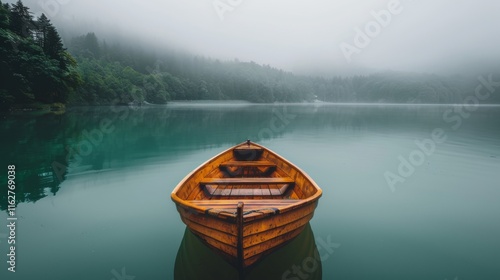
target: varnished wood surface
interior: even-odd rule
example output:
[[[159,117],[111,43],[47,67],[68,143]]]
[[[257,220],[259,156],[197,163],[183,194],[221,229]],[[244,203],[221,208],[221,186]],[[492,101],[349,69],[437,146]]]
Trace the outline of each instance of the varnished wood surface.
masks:
[[[296,181],[289,177],[279,177],[275,178],[204,178],[198,183],[203,185],[212,184],[216,184],[237,185],[253,185],[276,184],[290,184]]]
[[[255,143],[243,143],[227,150],[207,161],[184,178],[172,192],[171,197],[176,204],[183,222],[210,247],[219,252],[238,267],[247,267],[275,249],[297,236],[313,215],[322,191],[312,179],[300,169],[277,154]]]
[[[233,166],[242,167],[250,167],[248,166],[255,167],[263,167],[276,166],[276,164],[269,161],[229,161],[222,163],[221,166],[225,166],[229,167]]]

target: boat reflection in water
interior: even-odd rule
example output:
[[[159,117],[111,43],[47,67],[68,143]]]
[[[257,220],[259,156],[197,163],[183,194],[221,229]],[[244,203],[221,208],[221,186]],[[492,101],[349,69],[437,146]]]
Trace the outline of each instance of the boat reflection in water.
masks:
[[[286,245],[278,249],[254,265],[244,270],[239,270],[227,262],[218,254],[202,243],[203,242],[186,227],[186,230],[176,257],[174,272],[174,279],[179,280],[202,279],[232,280],[237,279],[243,279],[247,280],[256,279],[260,280],[265,279],[322,279],[322,266],[312,230],[309,222],[300,234]]]

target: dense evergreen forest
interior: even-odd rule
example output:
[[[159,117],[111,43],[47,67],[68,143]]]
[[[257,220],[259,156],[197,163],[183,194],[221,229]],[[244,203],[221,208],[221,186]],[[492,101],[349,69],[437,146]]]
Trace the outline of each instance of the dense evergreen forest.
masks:
[[[15,104],[51,103],[66,103],[69,97],[81,83],[77,68],[77,64],[73,57],[65,50],[61,38],[56,29],[44,14],[35,19],[25,5],[20,1],[12,5],[5,4],[0,1],[0,76],[2,81],[0,85],[0,107],[9,107]]]
[[[245,100],[253,102],[293,102],[310,101],[315,98],[312,90],[307,86],[311,84],[310,79],[298,77],[288,72],[257,64],[234,61],[226,62],[181,54],[172,55],[150,54],[144,51],[118,45],[109,46],[104,41],[100,41],[94,33],[90,33],[83,36],[73,38],[68,45],[70,52],[76,57],[84,83],[72,102],[90,104],[107,104],[118,99],[124,102],[135,101],[153,103],[164,103],[170,100]]]
[[[146,104],[164,104],[172,100],[246,100],[252,102],[310,102],[316,100],[329,102],[406,103],[462,103],[465,97],[474,93],[478,80],[456,76],[448,77],[426,74],[408,74],[389,72],[363,76],[330,78],[301,76],[265,65],[260,65],[253,62],[223,61],[179,53],[167,52],[161,54],[130,46],[123,46],[116,42],[108,42],[92,33],[65,40],[68,44],[64,46],[56,29],[45,15],[34,18],[27,7],[20,1],[12,5],[4,4],[0,2],[0,73],[2,80],[0,87],[0,107],[24,106],[28,104],[50,104],[57,103],[73,105]],[[485,101],[489,103],[500,103],[499,93]]]

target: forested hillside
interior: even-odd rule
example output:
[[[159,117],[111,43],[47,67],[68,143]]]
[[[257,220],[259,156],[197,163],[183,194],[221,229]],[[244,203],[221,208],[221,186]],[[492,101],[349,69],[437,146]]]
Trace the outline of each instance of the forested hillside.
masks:
[[[157,54],[115,44],[111,46],[92,33],[72,39],[68,49],[77,58],[84,85],[79,91],[77,103],[107,103],[123,95],[126,100],[146,101],[150,103],[161,103],[171,100],[245,100],[253,102],[300,102],[316,100],[330,102],[403,103],[462,103],[464,98],[474,93],[475,88],[480,82],[474,78],[457,76],[449,77],[427,74],[388,72],[364,76],[326,78],[301,76],[265,65],[259,65],[253,62],[225,61],[182,54]],[[497,93],[485,101],[488,103],[500,103],[500,95]]]
[[[473,94],[475,88],[479,83],[476,79],[456,76],[446,77],[428,74],[408,74],[389,72],[365,76],[324,78],[297,75],[266,65],[260,65],[253,62],[225,61],[168,51],[161,53],[138,47],[134,44],[121,42],[108,42],[92,33],[66,39],[65,47],[56,29],[45,15],[35,18],[22,2],[11,5],[0,3],[0,73],[2,80],[0,87],[0,107],[23,106],[27,104],[45,104],[60,103],[75,106],[83,105],[136,104],[164,104],[171,100],[243,100],[260,103],[285,102],[310,102],[315,100],[331,102],[400,103],[462,103],[465,97]],[[496,93],[484,102],[491,103],[500,103],[500,94]]]
[[[44,14],[35,19],[25,5],[20,1],[12,5],[5,4],[0,1],[0,75],[1,79],[0,88],[0,107],[10,107],[16,104],[51,103],[66,103],[70,94],[74,94],[74,89],[80,85],[80,78],[76,69],[77,65],[75,60],[64,48],[60,37],[56,29]]]
[[[84,82],[72,101],[73,103],[106,104],[120,100],[124,102],[133,102],[164,103],[170,100],[245,100],[253,102],[294,102],[309,101],[314,99],[314,94],[306,88],[309,80],[297,77],[292,74],[266,66],[261,66],[254,63],[233,62],[222,62],[215,60],[184,55],[156,55],[115,44],[111,46],[98,39],[94,33],[90,33],[83,36],[73,38],[68,46],[70,51],[77,59],[81,76]]]

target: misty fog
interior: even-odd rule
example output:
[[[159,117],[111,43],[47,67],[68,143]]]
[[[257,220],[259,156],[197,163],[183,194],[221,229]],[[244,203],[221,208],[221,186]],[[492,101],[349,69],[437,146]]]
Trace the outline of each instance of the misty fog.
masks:
[[[126,1],[66,0],[24,0],[35,15],[46,14],[57,27],[65,39],[91,32],[95,32],[101,40],[132,42],[160,50],[167,48],[186,51],[195,54],[226,60],[254,61],[302,74],[316,74],[328,76],[361,74],[386,70],[450,74],[475,72],[495,67],[500,58],[499,16],[500,2],[493,0],[474,1],[468,0],[417,1],[405,0],[335,1],[321,0],[315,1],[215,0],[193,1],[171,0]]]

